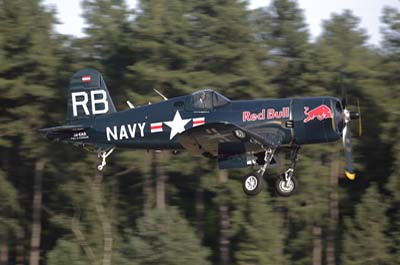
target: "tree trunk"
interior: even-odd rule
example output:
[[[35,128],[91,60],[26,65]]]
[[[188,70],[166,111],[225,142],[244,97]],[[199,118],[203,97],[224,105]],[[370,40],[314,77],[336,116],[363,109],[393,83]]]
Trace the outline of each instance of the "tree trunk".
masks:
[[[321,241],[322,230],[320,226],[315,224],[314,224],[312,229],[313,239],[313,265],[321,265],[322,263],[322,239]]]
[[[197,175],[197,180],[196,197],[195,201],[196,205],[195,204],[196,216],[196,229],[197,235],[201,242],[203,242],[204,236],[204,190],[201,185],[201,177],[200,175],[201,174]]]
[[[146,161],[150,161],[147,165],[148,170],[144,173],[143,188],[143,209],[144,215],[153,207],[154,203],[154,186],[153,188],[154,181],[153,181],[155,173],[154,169],[155,167],[154,162],[155,164],[155,152],[148,152]]]
[[[77,240],[79,244],[83,250],[86,256],[90,262],[90,264],[95,265],[96,263],[97,265],[96,260],[94,253],[92,249],[87,242],[84,235],[79,227],[79,223],[76,218],[73,218],[71,225],[71,229]]]
[[[8,245],[6,241],[2,241],[4,242],[0,242],[0,265],[7,265],[8,263],[8,251],[9,253]]]
[[[156,207],[158,209],[165,209],[166,207],[166,186],[167,176],[164,174],[162,174],[157,176],[156,189],[157,196]]]
[[[5,237],[0,237],[0,265],[7,265],[8,263],[8,252],[9,252],[7,239],[7,235],[3,236]],[[2,154],[1,160],[3,163],[3,165],[2,165],[4,169],[9,170],[9,164],[8,157],[5,152],[0,153]]]
[[[229,234],[229,227],[230,223],[229,216],[229,209],[227,204],[224,199],[222,203],[221,201],[219,207],[220,229],[219,247],[220,253],[220,264],[225,265],[229,265],[230,263],[230,242],[228,232]],[[219,171],[218,181],[220,185],[225,185],[228,180],[228,175],[226,171],[220,170],[222,171]]]
[[[34,182],[33,201],[33,205],[32,209],[33,213],[33,218],[31,240],[31,245],[29,265],[39,265],[40,257],[40,251],[41,229],[41,220],[42,198],[42,180],[44,168],[47,161],[43,158],[36,160],[35,167]]]
[[[337,155],[333,155],[333,158],[331,162],[331,171],[330,182],[331,186],[330,199],[330,206],[329,213],[330,211],[330,216],[327,233],[327,243],[326,264],[329,265],[336,265],[336,251],[335,247],[336,241],[336,228],[338,223],[339,213],[339,207],[337,187],[338,186],[339,164]]]
[[[102,265],[111,265],[112,263],[113,237],[112,234],[112,226],[110,221],[106,213],[103,203],[103,199],[104,195],[102,191],[102,181],[103,177],[102,173],[96,170],[95,177],[94,181],[92,185],[92,191],[96,211],[101,223],[103,232],[103,254]]]
[[[16,252],[16,265],[21,265],[25,264],[25,251],[24,244],[25,236],[25,232],[24,228],[22,228],[20,233],[17,234],[16,243],[17,241],[15,250]]]
[[[166,207],[166,182],[168,178],[166,174],[165,173],[164,165],[161,163],[161,159],[159,159],[161,155],[166,155],[166,152],[162,153],[156,153],[155,158],[156,156],[155,166],[156,166],[155,170],[156,174],[156,208],[159,209],[165,209]]]
[[[111,217],[115,216],[119,216],[118,208],[119,198],[119,178],[117,177],[113,177],[111,180],[112,189],[111,202],[111,206],[110,215]]]
[[[153,186],[152,175],[148,173],[146,173],[144,174],[143,193],[144,198],[143,205],[143,209],[145,215],[151,208],[152,208],[154,199],[153,198],[154,191]]]

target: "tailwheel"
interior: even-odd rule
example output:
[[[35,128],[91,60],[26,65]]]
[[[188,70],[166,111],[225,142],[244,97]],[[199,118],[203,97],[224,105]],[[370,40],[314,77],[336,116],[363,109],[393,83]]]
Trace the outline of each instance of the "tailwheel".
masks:
[[[252,174],[254,175],[249,175],[244,178],[243,181],[243,189],[246,194],[252,196],[256,195],[261,192],[263,180],[264,179],[257,174]]]
[[[97,155],[102,161],[101,164],[97,165],[97,169],[98,171],[102,171],[106,165],[106,159],[115,149],[115,147],[113,147],[105,151],[100,150]]]
[[[278,195],[286,197],[291,196],[296,190],[298,184],[296,179],[293,175],[289,178],[285,177],[285,174],[283,174],[276,180],[275,185],[275,189],[278,194]]]

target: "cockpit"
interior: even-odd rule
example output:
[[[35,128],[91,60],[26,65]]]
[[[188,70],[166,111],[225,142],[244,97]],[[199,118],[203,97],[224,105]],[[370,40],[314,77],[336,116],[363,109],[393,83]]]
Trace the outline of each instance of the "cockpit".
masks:
[[[210,111],[212,110],[223,106],[229,104],[230,100],[225,97],[222,95],[214,91],[209,89],[204,89],[206,90],[202,90],[192,93],[186,103],[186,108],[187,110],[198,111]]]

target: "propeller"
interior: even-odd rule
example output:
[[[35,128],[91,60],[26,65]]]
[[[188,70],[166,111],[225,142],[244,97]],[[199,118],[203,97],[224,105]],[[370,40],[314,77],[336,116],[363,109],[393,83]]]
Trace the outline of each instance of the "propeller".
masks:
[[[353,168],[352,159],[351,138],[351,134],[350,129],[348,125],[350,121],[358,119],[359,121],[359,135],[361,136],[362,131],[360,115],[360,107],[359,102],[357,99],[358,112],[354,112],[350,111],[346,108],[347,98],[347,89],[342,85],[342,100],[344,120],[344,127],[342,132],[344,151],[346,168],[345,169],[345,175],[348,179],[353,180],[355,179],[356,175]]]
[[[344,109],[346,108],[347,100],[347,87],[343,86],[343,85],[342,83],[341,92],[341,96],[342,100],[341,100],[343,108]]]
[[[359,115],[358,122],[358,136],[361,137],[362,135],[362,126],[361,111],[360,106],[359,99],[357,99],[357,107]]]

